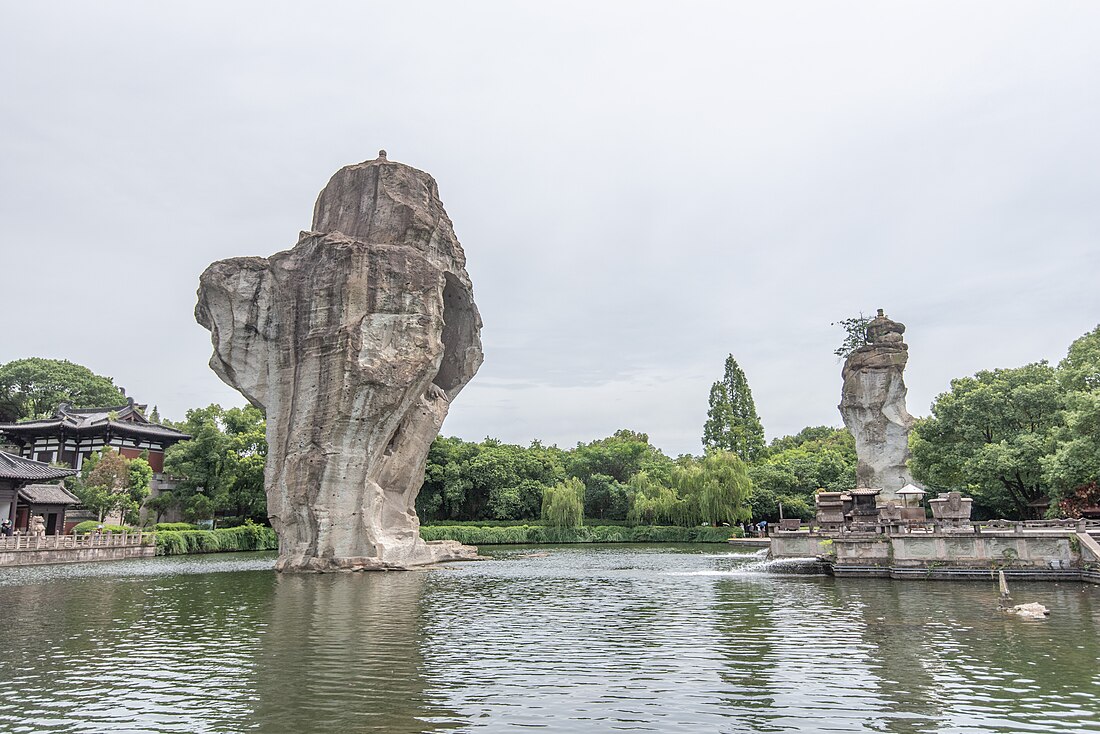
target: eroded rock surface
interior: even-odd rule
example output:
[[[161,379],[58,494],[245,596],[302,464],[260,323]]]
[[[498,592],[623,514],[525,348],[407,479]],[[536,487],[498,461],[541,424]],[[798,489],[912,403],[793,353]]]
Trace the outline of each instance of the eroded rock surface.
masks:
[[[903,342],[904,325],[887,318],[881,309],[868,326],[868,344],[857,349],[846,359],[842,372],[843,384],[840,409],[845,424],[855,438],[857,460],[857,486],[881,488],[880,500],[893,499],[897,490],[912,482],[906,463],[909,455],[908,436],[914,418],[907,412],[905,401],[907,390],[902,376],[908,359],[908,346]]]
[[[482,362],[479,318],[463,253],[430,175],[387,159],[383,150],[376,159],[337,171],[318,198],[311,231],[302,233],[295,247],[267,258],[245,257],[214,262],[201,276],[195,318],[211,332],[214,351],[210,366],[226,382],[266,411],[269,449],[265,472],[269,516],[280,538],[279,570],[395,569],[476,556],[476,549],[449,541],[427,543],[420,539],[414,503],[423,479],[427,453],[457,393],[470,381]]]

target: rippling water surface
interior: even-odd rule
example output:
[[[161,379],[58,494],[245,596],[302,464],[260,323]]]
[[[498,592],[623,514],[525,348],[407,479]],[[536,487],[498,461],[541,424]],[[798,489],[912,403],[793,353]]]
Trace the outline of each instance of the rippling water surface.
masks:
[[[1100,587],[1074,584],[1014,584],[1016,601],[1040,601],[1053,611],[1048,621],[1025,621],[996,612],[997,589],[990,583],[848,580],[774,573],[755,556],[716,546],[609,546],[482,549],[495,559],[428,572],[277,577],[269,554],[245,554],[0,570],[0,732],[440,732],[542,730],[569,732],[1100,732]]]

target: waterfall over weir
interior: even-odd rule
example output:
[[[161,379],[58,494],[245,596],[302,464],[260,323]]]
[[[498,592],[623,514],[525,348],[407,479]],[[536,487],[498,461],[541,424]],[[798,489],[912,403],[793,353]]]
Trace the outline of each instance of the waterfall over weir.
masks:
[[[673,575],[738,576],[752,577],[760,576],[817,575],[824,575],[828,573],[825,565],[819,558],[811,557],[786,558],[772,559],[768,557],[768,549],[761,549],[751,553],[736,553],[707,554],[702,557],[716,561],[716,568],[705,570],[698,570],[686,572],[673,572]]]

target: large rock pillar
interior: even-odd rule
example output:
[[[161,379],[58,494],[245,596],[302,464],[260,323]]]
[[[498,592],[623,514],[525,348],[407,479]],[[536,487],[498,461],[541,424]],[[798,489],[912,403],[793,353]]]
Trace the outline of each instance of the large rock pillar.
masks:
[[[847,358],[842,370],[843,386],[839,408],[845,424],[855,439],[857,459],[857,486],[882,489],[879,500],[895,499],[896,491],[913,481],[906,466],[909,455],[908,436],[914,418],[907,412],[905,401],[907,390],[902,376],[908,359],[908,347],[903,340],[905,325],[891,320],[879,308],[877,316],[869,323],[867,330],[868,344],[858,348]]]
[[[266,412],[269,450],[264,471],[269,515],[280,541],[278,570],[393,569],[476,556],[476,549],[452,542],[424,543],[413,504],[423,480],[427,452],[455,397],[481,365],[480,323],[463,252],[440,200],[435,179],[422,171],[387,160],[383,150],[377,159],[340,169],[318,197],[311,231],[302,233],[295,247],[267,258],[236,258],[213,263],[201,276],[195,318],[210,331],[214,349],[210,367],[225,381]]]

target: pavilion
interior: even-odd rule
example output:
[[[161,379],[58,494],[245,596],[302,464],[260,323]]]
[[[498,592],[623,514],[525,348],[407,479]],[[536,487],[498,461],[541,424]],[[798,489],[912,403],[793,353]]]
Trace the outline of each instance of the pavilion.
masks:
[[[41,484],[76,474],[74,469],[54,466],[6,452],[0,450],[0,519],[11,520],[16,530],[25,531],[29,528],[31,516],[41,514],[46,522],[47,534],[55,534],[63,531],[65,510],[68,506],[79,503],[77,498],[59,485]]]

